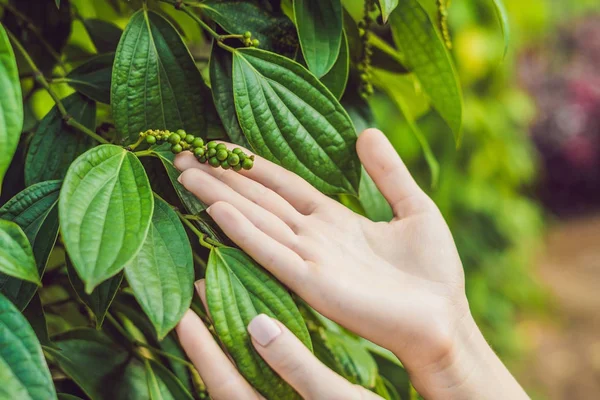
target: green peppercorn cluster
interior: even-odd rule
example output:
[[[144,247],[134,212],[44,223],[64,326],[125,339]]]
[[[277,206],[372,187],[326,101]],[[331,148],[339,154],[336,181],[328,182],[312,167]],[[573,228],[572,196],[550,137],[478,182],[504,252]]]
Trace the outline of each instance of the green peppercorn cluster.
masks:
[[[438,21],[440,30],[442,34],[443,41],[448,49],[452,49],[452,42],[449,30],[448,23],[448,13],[447,9],[449,6],[451,0],[436,0],[438,9]]]
[[[255,38],[252,38],[252,33],[248,31],[247,31],[243,34],[243,38],[242,40],[245,46],[250,47],[258,47],[260,44],[259,40]]]
[[[362,50],[361,60],[358,65],[358,69],[360,73],[360,86],[359,90],[361,97],[365,98],[365,99],[372,95],[374,91],[371,81],[371,61],[373,52],[372,45],[369,40],[370,33],[373,20],[370,14],[371,13],[376,10],[376,5],[374,0],[366,0],[364,4],[364,15],[362,20],[358,22],[358,32],[361,40],[363,52]]]
[[[208,164],[215,168],[220,167],[224,169],[232,169],[236,171],[243,169],[248,170],[252,168],[254,164],[254,155],[247,155],[240,148],[236,148],[229,150],[225,144],[212,141],[205,144],[204,140],[191,134],[187,134],[182,128],[174,132],[159,130],[149,130],[139,134],[146,142],[151,145],[167,142],[171,144],[171,150],[174,154],[178,154],[185,150],[191,151],[199,162]]]

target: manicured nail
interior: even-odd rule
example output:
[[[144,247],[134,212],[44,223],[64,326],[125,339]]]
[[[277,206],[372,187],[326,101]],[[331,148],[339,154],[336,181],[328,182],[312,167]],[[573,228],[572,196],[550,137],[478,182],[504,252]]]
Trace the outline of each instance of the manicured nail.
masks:
[[[261,346],[266,347],[275,339],[281,334],[281,330],[279,326],[268,316],[264,314],[260,314],[253,319],[248,326],[248,331],[250,334]]]

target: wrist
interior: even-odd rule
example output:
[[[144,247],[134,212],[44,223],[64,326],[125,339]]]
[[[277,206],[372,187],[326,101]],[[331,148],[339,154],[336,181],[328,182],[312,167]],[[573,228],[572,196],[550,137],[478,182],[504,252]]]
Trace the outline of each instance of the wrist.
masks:
[[[427,399],[503,399],[508,398],[515,399],[528,398],[525,393],[488,344],[471,315],[467,313],[460,319],[447,339],[444,346],[445,350],[432,362],[419,366],[406,365],[413,384],[419,393]]]

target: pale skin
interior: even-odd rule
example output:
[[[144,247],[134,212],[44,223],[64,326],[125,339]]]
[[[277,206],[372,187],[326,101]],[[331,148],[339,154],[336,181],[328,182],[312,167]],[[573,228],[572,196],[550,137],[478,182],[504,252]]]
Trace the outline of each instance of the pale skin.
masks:
[[[436,205],[418,186],[384,135],[378,130],[368,129],[358,137],[357,150],[360,160],[393,209],[395,218],[389,223],[374,223],[322,194],[297,175],[259,157],[250,171],[236,172],[213,168],[200,163],[188,152],[180,154],[174,164],[183,172],[180,179],[183,185],[209,206],[209,215],[235,243],[321,314],[363,337],[391,351],[403,362],[417,391],[427,399],[527,399],[527,395],[488,345],[471,316],[465,293],[463,268],[450,232]],[[379,397],[371,392],[348,382],[325,366],[282,324],[262,314],[248,325],[255,348],[270,366],[306,399],[370,399]],[[213,399],[256,399],[262,397],[244,379],[198,317],[189,310],[177,328],[182,346],[197,368]],[[196,284],[200,296],[204,299],[204,281]]]

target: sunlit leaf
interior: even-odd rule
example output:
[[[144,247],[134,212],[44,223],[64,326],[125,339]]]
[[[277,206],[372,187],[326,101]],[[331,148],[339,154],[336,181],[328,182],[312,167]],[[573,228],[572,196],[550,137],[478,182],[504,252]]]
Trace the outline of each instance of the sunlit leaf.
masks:
[[[317,78],[299,64],[273,53],[255,49],[239,49],[234,52],[233,72],[235,104],[239,121],[247,139],[255,151],[262,156],[298,174],[324,193],[331,194],[347,193],[357,194],[360,178],[360,165],[355,147],[357,135],[351,121],[339,102]]]
[[[41,284],[36,264],[31,246],[24,232],[16,223],[5,220],[0,220],[0,272],[13,277],[38,284]]]
[[[392,11],[398,6],[399,0],[377,0],[377,5],[379,6],[381,13],[383,23],[386,23]]]
[[[154,203],[151,187],[142,165],[136,156],[120,147],[112,145],[101,145],[90,150],[78,158],[71,166],[65,178],[59,201],[59,213],[62,236],[68,253],[79,276],[85,283],[85,292],[90,293],[99,284],[122,270],[135,256],[142,246],[150,226]]]
[[[0,23],[0,88],[2,88],[2,95],[0,95],[0,150],[0,183],[0,191],[1,193],[4,176],[10,164],[18,144],[23,124],[23,107],[21,89],[15,56],[4,27]]]
[[[310,71],[314,73],[317,77],[321,77],[328,73],[338,58],[342,41],[342,34],[343,18],[341,0],[293,0],[293,11],[303,55]]]
[[[215,247],[210,254],[206,274],[206,291],[207,301],[216,332],[243,375],[249,382],[268,398],[294,399],[299,398],[298,394],[270,368],[255,350],[246,328],[252,319],[259,314],[263,313],[275,318],[285,325],[308,347],[312,349],[310,337],[303,319],[287,290],[274,278],[266,272],[244,253],[238,249],[223,247]]]
[[[462,120],[462,94],[458,78],[451,58],[445,44],[439,35],[434,23],[426,11],[420,4],[418,0],[403,0],[392,13],[390,18],[393,36],[396,44],[403,54],[408,68],[415,74],[434,107],[453,132],[456,143],[460,143]]]
[[[113,69],[111,101],[116,127],[131,142],[135,142],[138,138],[139,133],[148,129],[176,130],[182,128],[196,136],[206,137],[206,123],[203,104],[210,95],[201,75],[181,37],[171,23],[158,14],[145,10],[140,10],[132,16],[122,36],[117,50]]]
[[[191,248],[188,237],[177,214],[165,201],[156,198],[152,223],[144,244],[136,256],[125,268],[126,277],[139,303],[154,325],[159,339],[163,338],[181,319],[190,306],[193,294],[194,268]]]
[[[27,321],[8,299],[0,294],[0,383],[0,398],[9,399],[51,400],[56,398],[54,387],[48,367],[44,358],[40,344],[33,330]]]

